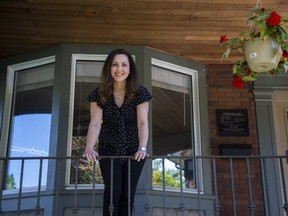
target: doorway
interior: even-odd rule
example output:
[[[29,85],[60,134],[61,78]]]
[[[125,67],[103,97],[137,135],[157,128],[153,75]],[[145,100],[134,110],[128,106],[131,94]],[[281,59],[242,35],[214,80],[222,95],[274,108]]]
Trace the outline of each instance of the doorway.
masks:
[[[286,91],[275,91],[272,96],[272,104],[274,112],[273,111],[274,119],[276,147],[277,155],[286,155],[287,157],[288,151],[288,92]],[[288,180],[288,160],[286,159],[287,160],[283,160],[283,169],[284,171],[285,181],[287,184]],[[286,190],[287,192],[288,190],[288,185],[286,184]],[[280,172],[281,174],[281,169]]]

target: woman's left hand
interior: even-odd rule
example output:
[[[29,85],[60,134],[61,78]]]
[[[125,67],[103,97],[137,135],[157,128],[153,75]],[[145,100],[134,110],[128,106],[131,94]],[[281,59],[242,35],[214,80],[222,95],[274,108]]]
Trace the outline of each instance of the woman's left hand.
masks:
[[[146,151],[140,150],[139,150],[135,153],[134,158],[134,159],[138,161],[138,163],[141,159],[145,159],[146,156],[149,156]]]

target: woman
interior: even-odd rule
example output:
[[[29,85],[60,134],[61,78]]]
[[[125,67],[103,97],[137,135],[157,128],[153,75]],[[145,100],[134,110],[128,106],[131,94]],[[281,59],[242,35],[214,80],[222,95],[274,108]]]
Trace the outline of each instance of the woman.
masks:
[[[103,216],[108,216],[112,210],[114,216],[127,216],[129,209],[131,214],[133,205],[136,188],[145,161],[148,138],[148,112],[149,106],[148,102],[152,99],[151,95],[145,87],[139,85],[137,71],[135,63],[131,55],[125,49],[116,49],[109,54],[105,62],[102,70],[100,87],[94,90],[87,98],[90,103],[90,111],[91,117],[87,135],[87,140],[85,152],[86,159],[90,161],[95,161],[98,156],[134,156],[129,168],[128,158],[113,158],[113,203],[110,203],[111,177],[111,158],[104,158],[99,161],[101,171],[105,187],[103,199]],[[98,139],[98,152],[94,150],[94,145]],[[130,189],[130,206],[128,202],[129,198],[128,192]],[[127,172],[130,168],[130,173]]]

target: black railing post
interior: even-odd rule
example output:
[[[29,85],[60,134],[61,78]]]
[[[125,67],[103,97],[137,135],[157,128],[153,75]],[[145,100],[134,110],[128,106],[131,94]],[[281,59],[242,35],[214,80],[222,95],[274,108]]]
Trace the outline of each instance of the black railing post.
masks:
[[[165,179],[165,159],[166,158],[162,157],[162,174],[163,190],[163,216],[166,216],[166,186],[165,182],[166,184]]]
[[[284,203],[283,207],[286,213],[286,216],[288,216],[288,207],[287,194],[286,189],[285,176],[284,171],[282,158],[279,158],[280,162],[280,169],[281,173],[282,185],[283,191]]]
[[[180,157],[179,161],[180,167],[179,172],[180,170],[180,204],[179,208],[181,215],[182,216],[184,215],[185,206],[183,202],[183,187],[182,172],[183,171],[182,164],[182,160]]]
[[[43,160],[41,157],[40,162],[39,171],[38,184],[37,199],[37,201],[35,209],[35,213],[36,215],[40,215],[41,210],[40,203],[41,190],[42,176],[42,174]]]
[[[237,216],[236,206],[235,191],[234,181],[233,166],[233,162],[231,157],[230,159],[230,172],[231,180],[232,196],[232,200],[233,208],[234,216]]]
[[[267,197],[270,197],[270,194],[268,188],[268,183],[266,172],[267,174],[266,169],[266,161],[265,159],[267,158],[263,157],[261,159],[262,169],[261,169],[263,173],[264,179],[263,177],[264,187],[262,188],[267,189],[265,192],[267,195]],[[271,212],[270,202],[267,202],[267,206],[268,210],[267,211],[268,213]]]
[[[93,179],[92,184],[92,204],[91,202],[92,208],[91,215],[94,216],[95,212],[95,191],[96,179],[95,174],[96,176],[96,161],[93,161],[93,172],[92,181]]]
[[[60,178],[61,168],[60,170],[61,166],[61,159],[57,159],[57,158],[55,159],[56,163],[56,180],[55,178],[56,184],[55,200],[54,203],[54,212],[53,216],[57,216],[58,214],[58,205],[60,185]]]
[[[217,181],[217,177],[216,162],[215,158],[213,158],[213,170],[214,182],[215,198],[215,203],[214,208],[216,212],[216,216],[219,216],[220,208],[218,194]]]
[[[128,158],[128,216],[132,215],[131,214],[131,203],[130,205],[131,199],[131,158]]]
[[[114,165],[114,161],[112,157],[111,160],[111,169],[110,176],[111,174],[110,187],[110,203],[109,208],[110,216],[113,216],[114,209],[113,198],[113,183],[114,185],[113,177],[114,177],[113,173]]]
[[[79,163],[79,159],[75,159],[75,178],[74,182],[75,180],[74,193],[74,203],[72,211],[73,215],[77,215],[78,209],[77,204],[78,200],[78,196],[76,195],[78,195],[77,190],[78,192],[78,179]]]
[[[17,215],[20,215],[21,207],[21,202],[22,198],[21,200],[22,195],[23,181],[24,169],[24,165],[25,159],[22,159],[21,161],[21,165],[20,178],[20,182],[19,191],[18,198],[17,213],[18,211]]]
[[[150,179],[150,177],[148,171],[147,164],[148,164],[150,163],[145,163],[145,171],[146,175],[145,186],[145,206],[144,204],[145,215],[149,213],[151,208],[150,207],[148,200],[149,192],[149,186],[148,181],[149,183],[148,179]],[[152,161],[151,159],[151,163],[152,165]],[[148,156],[147,159],[149,160]]]
[[[197,197],[198,215],[201,215],[201,204],[200,189],[200,181],[199,168],[198,163],[199,165],[199,158],[194,158],[195,164],[194,162],[195,166],[195,168],[196,174],[195,172],[196,177],[196,181],[197,193]]]
[[[252,186],[251,179],[250,166],[250,162],[249,158],[246,158],[247,169],[248,181],[249,197],[249,201],[250,215],[253,216],[254,216],[254,211],[255,207],[253,203],[253,195]]]

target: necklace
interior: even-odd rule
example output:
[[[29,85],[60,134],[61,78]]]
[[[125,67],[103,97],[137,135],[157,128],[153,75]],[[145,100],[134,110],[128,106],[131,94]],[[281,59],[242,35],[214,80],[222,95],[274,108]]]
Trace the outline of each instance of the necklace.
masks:
[[[118,95],[114,93],[114,96],[119,99],[123,99],[125,95],[126,94],[122,95]]]
[[[125,93],[125,88],[116,89],[114,88],[113,92],[115,99],[118,99],[122,101],[123,100],[124,100],[125,95],[126,91]]]

